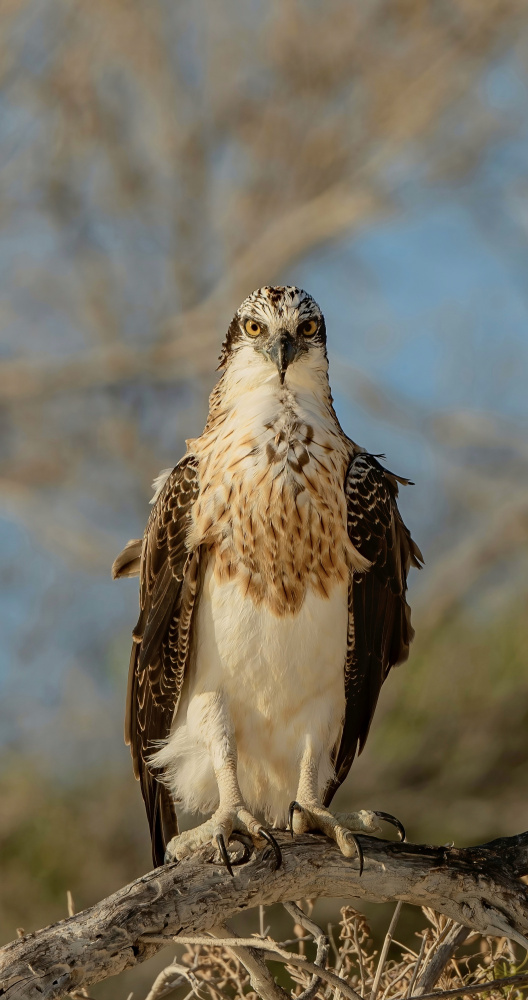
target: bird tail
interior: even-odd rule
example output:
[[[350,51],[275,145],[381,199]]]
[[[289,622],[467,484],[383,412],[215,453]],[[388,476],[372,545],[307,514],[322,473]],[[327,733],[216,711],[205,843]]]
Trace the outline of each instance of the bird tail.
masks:
[[[142,703],[143,710],[147,709],[156,730],[160,734],[167,732],[170,726],[170,718],[165,719],[163,710],[149,699],[151,692],[148,684],[145,692],[137,689],[141,682],[138,677],[137,666],[141,643],[135,642],[132,647],[129,671],[125,725],[125,743],[130,746],[135,777],[139,780],[151,833],[152,855],[155,868],[164,864],[165,849],[168,843],[178,832],[178,826],[176,812],[169,790],[160,780],[149,764],[148,759],[148,748],[143,745],[143,727],[137,717],[138,703]]]
[[[152,814],[149,817],[151,835],[152,855],[154,867],[163,866],[166,847],[170,840],[178,834],[178,827],[177,818],[174,806],[169,790],[160,782],[156,781]]]

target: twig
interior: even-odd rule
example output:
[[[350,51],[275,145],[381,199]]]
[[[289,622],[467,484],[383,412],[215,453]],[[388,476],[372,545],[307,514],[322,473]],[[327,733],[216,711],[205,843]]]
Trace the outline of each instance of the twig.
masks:
[[[177,987],[182,982],[188,982],[191,987],[191,995],[193,994],[200,997],[199,989],[200,984],[193,971],[177,963],[173,962],[159,973],[148,994],[145,1000],[158,1000]]]
[[[495,989],[500,990],[507,986],[518,985],[522,985],[528,983],[528,972],[503,978],[493,980],[483,983],[473,983],[457,987],[456,989],[433,992],[425,994],[413,994],[408,1000],[443,1000],[445,998],[489,992]]]
[[[408,1000],[412,994],[414,987],[422,961],[426,945],[426,935],[424,931],[422,938],[419,952],[413,973],[406,995],[406,1000]]]
[[[398,921],[402,906],[401,899],[396,905],[382,948],[378,964],[370,997],[370,1000],[376,1000],[383,970],[387,956],[394,934],[395,929]]]
[[[406,976],[412,964],[407,964],[404,968],[394,979],[389,982],[384,991],[382,995],[382,1000],[383,1000],[387,997],[389,992]]]
[[[330,945],[327,937],[319,926],[307,916],[301,908],[295,902],[283,903],[285,910],[309,933],[312,934],[316,942],[317,948],[315,962],[316,967],[326,968],[326,964]],[[321,977],[314,975],[308,988],[303,991],[297,998],[297,1000],[313,1000],[321,983]]]
[[[330,942],[335,959],[339,961],[339,952],[334,939],[333,930],[333,925],[329,922],[327,925],[327,935]]]
[[[255,948],[263,952],[272,960],[278,960],[288,964],[295,965],[317,976],[335,986],[350,1000],[362,1000],[359,996],[343,979],[326,969],[319,968],[312,963],[302,958],[298,955],[284,950],[272,940],[262,941],[256,938],[235,938],[213,939],[203,936],[178,936],[172,940],[176,943],[183,944],[232,947],[247,948]],[[148,943],[158,943],[163,941],[167,942],[167,938],[161,938],[155,935],[143,935],[142,940]]]
[[[290,1000],[289,994],[275,982],[273,975],[267,967],[264,960],[253,946],[249,948],[238,945],[238,938],[227,924],[221,924],[210,931],[216,938],[220,938],[225,944],[225,939],[233,939],[233,946],[226,944],[226,949],[237,957],[249,974],[251,984],[256,993],[264,1000]]]
[[[354,920],[353,928],[354,930],[354,940],[358,957],[358,962],[362,987],[362,995],[364,996],[366,988],[365,970],[364,969],[363,958],[361,946],[359,939],[357,924],[357,920]]]

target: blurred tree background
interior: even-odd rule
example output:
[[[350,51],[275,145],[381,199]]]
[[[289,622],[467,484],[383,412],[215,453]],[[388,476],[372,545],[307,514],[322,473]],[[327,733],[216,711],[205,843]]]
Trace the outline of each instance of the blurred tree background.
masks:
[[[0,510],[2,641],[0,649],[0,930],[2,941],[65,915],[68,888],[80,909],[142,873],[150,864],[146,822],[121,731],[130,635],[137,608],[137,582],[111,583],[108,570],[119,548],[144,530],[152,477],[182,456],[185,438],[201,432],[221,339],[235,307],[254,287],[271,282],[301,284],[316,297],[327,317],[332,386],[346,432],[417,485],[402,491],[401,508],[427,559],[410,584],[417,638],[409,661],[386,684],[366,751],[354,767],[340,801],[393,811],[405,822],[411,840],[476,842],[528,828],[528,807],[523,785],[528,757],[528,547],[528,7],[523,0],[250,0],[5,0],[0,9],[0,423]],[[138,996],[153,974],[144,969],[93,990],[99,998]]]

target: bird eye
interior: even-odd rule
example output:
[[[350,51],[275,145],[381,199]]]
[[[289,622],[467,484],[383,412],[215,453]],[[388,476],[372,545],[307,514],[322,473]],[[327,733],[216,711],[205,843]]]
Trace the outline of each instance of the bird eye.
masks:
[[[261,332],[261,327],[256,321],[252,320],[247,320],[245,324],[245,329],[248,334],[253,337],[258,336]]]
[[[307,337],[310,337],[314,335],[318,327],[317,321],[312,319],[304,322],[300,325],[299,330],[300,333]]]

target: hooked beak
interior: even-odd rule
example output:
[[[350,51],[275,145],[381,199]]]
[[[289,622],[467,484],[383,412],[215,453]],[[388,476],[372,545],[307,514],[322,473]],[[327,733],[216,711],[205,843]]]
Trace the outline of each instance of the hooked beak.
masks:
[[[296,357],[298,352],[297,348],[287,331],[280,331],[273,343],[266,352],[269,358],[276,366],[278,371],[281,384],[284,384],[285,374],[288,367]]]

